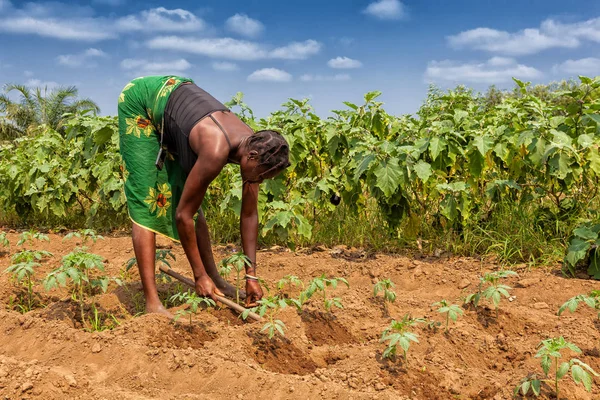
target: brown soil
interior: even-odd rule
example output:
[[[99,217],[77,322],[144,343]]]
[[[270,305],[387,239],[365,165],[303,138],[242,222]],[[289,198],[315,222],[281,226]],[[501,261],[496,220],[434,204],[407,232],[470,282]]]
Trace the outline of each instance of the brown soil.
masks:
[[[258,253],[259,273],[272,288],[284,275],[295,274],[305,281],[322,274],[347,278],[351,286],[335,289],[335,297],[341,297],[344,308],[325,314],[320,301],[311,301],[301,315],[289,307],[276,316],[286,325],[286,338],[269,340],[259,332],[262,322],[244,322],[228,309],[203,310],[193,317],[191,329],[186,315],[175,323],[161,316],[140,314],[144,307],[137,271],[124,272],[124,263],[133,256],[130,237],[111,237],[90,246],[90,251],[105,256],[107,273],[126,282],[121,288],[112,283],[107,293],[94,296],[86,307],[88,317],[93,302],[107,326],[114,315],[119,323],[115,328],[93,333],[82,330],[78,306],[64,289],[45,292],[40,282],[33,288],[45,306],[23,315],[7,309],[10,296],[18,292],[3,274],[0,280],[0,374],[0,397],[10,399],[207,399],[255,398],[298,399],[509,399],[516,384],[530,373],[542,374],[538,359],[534,357],[541,339],[563,336],[584,350],[580,355],[565,353],[565,358],[576,357],[600,372],[600,344],[596,313],[582,304],[574,314],[555,315],[560,305],[572,296],[598,288],[598,282],[561,277],[558,266],[536,269],[519,268],[519,276],[505,281],[512,288],[513,301],[502,298],[498,315],[483,302],[477,311],[468,308],[456,323],[451,321],[449,333],[420,324],[412,329],[420,341],[411,345],[406,361],[381,359],[385,345],[378,341],[392,318],[401,319],[404,314],[446,322],[430,304],[443,299],[459,305],[465,295],[475,290],[479,272],[495,270],[499,266],[469,258],[416,258],[368,253],[339,246],[332,250],[290,252],[280,248]],[[76,244],[50,234],[50,240],[35,247],[53,252],[54,256],[38,268],[36,277],[41,280]],[[374,281],[389,278],[396,283],[397,301],[388,306],[389,316],[384,314],[382,303],[371,298]],[[600,399],[600,378],[595,378],[592,393],[588,393],[566,376],[560,383],[562,399]],[[160,246],[172,249],[178,260],[171,265],[177,271],[190,277],[190,269],[180,246],[163,241]],[[9,233],[11,252],[0,256],[0,271],[6,268],[17,249],[18,233]],[[169,298],[177,289],[175,282],[159,284],[161,299]],[[218,261],[235,248],[231,247],[214,249]],[[543,399],[553,398],[552,386],[544,385]],[[171,307],[173,314],[183,306]]]

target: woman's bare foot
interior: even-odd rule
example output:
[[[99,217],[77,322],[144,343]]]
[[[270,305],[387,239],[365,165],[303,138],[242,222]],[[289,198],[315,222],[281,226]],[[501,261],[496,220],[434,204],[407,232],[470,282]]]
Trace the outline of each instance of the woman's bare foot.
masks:
[[[226,281],[220,276],[217,278],[211,277],[214,283],[221,292],[227,297],[235,299],[236,297],[236,287]],[[246,295],[245,290],[240,289],[239,293],[240,299],[245,299]],[[245,280],[239,283],[244,286]]]
[[[173,315],[160,303],[156,305],[147,304],[145,310],[146,314],[153,313],[165,316],[171,319],[173,318]]]

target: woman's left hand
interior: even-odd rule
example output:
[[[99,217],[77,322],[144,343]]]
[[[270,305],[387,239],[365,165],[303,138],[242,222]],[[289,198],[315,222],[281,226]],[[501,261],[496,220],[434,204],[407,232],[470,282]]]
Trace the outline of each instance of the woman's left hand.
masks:
[[[245,303],[247,308],[257,306],[257,301],[263,298],[263,292],[261,287],[258,281],[248,279],[246,282],[246,301]]]

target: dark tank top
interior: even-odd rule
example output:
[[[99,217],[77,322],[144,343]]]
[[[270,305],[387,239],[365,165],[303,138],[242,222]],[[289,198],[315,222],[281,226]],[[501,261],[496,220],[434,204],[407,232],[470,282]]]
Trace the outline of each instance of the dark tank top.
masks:
[[[164,111],[164,135],[163,140],[170,153],[172,153],[178,161],[186,175],[189,174],[197,160],[197,156],[189,145],[189,136],[192,129],[200,120],[207,116],[212,118],[211,113],[218,111],[229,111],[228,108],[208,93],[194,84],[182,84],[170,94],[169,98]],[[231,148],[231,144],[226,133],[218,122],[213,117],[213,120],[223,132]]]

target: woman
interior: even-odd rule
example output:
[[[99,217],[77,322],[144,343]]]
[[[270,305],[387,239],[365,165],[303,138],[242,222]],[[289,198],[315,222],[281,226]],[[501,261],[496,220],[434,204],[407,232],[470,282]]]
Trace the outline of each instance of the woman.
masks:
[[[159,233],[180,242],[192,267],[197,294],[215,299],[215,294],[233,296],[236,289],[219,276],[213,257],[207,224],[200,207],[208,187],[227,163],[239,164],[243,183],[240,225],[243,251],[253,264],[246,268],[246,306],[253,306],[263,295],[256,276],[256,248],[258,232],[257,204],[259,184],[265,179],[273,178],[288,166],[289,147],[284,138],[276,131],[254,131],[216,99],[193,83],[191,79],[174,76],[149,76],[135,79],[126,85],[119,98],[118,112],[119,116],[120,150],[126,171],[125,191],[129,214],[133,222],[132,239],[146,301],[146,312],[170,315],[160,302],[155,283],[155,234]],[[198,212],[196,223],[192,220]]]

